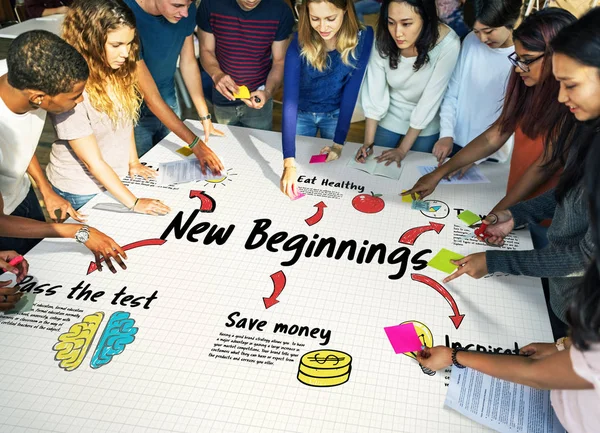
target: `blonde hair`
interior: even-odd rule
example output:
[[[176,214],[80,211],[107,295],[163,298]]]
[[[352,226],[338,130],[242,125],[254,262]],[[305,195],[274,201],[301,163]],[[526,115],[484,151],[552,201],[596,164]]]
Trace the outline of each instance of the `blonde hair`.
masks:
[[[84,57],[88,64],[90,73],[86,88],[91,105],[98,111],[107,114],[114,126],[118,125],[122,121],[128,121],[137,122],[142,101],[142,95],[139,87],[136,64],[139,54],[139,40],[137,31],[130,47],[129,55],[124,64],[118,69],[113,69],[107,62],[105,48],[108,33],[123,26],[136,29],[135,16],[122,0],[76,0],[69,9],[62,26],[62,37],[77,50]]]
[[[356,61],[356,54],[355,52],[359,41],[358,34],[365,27],[358,21],[352,0],[305,0],[299,7],[298,40],[301,50],[301,54],[312,67],[321,72],[327,67],[328,53],[323,38],[311,26],[308,6],[310,3],[327,2],[344,11],[343,21],[341,26],[336,35],[336,49],[341,55],[342,62],[347,65],[350,65],[350,57]]]

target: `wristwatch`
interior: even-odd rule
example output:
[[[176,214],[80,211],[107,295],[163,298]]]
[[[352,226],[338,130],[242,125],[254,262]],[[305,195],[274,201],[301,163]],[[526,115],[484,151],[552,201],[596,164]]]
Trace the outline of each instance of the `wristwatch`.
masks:
[[[89,230],[89,226],[85,225],[83,225],[75,234],[75,240],[79,243],[85,244],[89,239],[90,235]]]
[[[212,118],[210,113],[205,116],[198,117],[200,121],[211,120],[211,118]]]
[[[562,351],[565,350],[565,340],[568,338],[566,337],[562,337],[557,340],[555,344],[558,351]]]

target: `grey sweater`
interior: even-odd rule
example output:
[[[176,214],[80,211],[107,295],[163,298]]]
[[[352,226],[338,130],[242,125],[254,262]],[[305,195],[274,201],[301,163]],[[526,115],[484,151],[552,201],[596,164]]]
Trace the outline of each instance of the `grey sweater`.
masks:
[[[589,222],[587,201],[583,193],[583,188],[578,187],[571,190],[560,204],[556,201],[554,189],[535,198],[518,204],[510,208],[516,227],[527,223],[535,224],[545,219],[553,219],[547,233],[549,243],[544,249],[520,251],[487,251],[485,256],[489,273],[499,272],[536,277],[545,277],[549,278],[550,304],[556,316],[565,322],[565,315],[574,291],[577,287],[594,252],[591,228]]]

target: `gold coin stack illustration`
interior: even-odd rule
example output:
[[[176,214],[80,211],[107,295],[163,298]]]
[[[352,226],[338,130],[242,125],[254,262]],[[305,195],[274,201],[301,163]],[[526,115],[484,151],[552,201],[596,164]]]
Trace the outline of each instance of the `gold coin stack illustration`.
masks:
[[[328,387],[340,385],[348,381],[350,376],[352,359],[350,355],[343,352],[331,350],[317,350],[305,354],[301,358],[297,377],[299,381],[309,386],[322,387]]]

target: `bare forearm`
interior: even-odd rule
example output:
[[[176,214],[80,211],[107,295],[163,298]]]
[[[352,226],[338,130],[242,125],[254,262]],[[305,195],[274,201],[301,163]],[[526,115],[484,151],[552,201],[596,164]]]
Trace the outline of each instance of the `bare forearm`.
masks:
[[[205,116],[209,113],[203,92],[200,71],[195,57],[190,52],[190,58],[181,58],[180,65],[180,69],[184,82],[198,113],[201,117]]]
[[[270,97],[280,88],[283,81],[284,67],[284,61],[279,61],[281,62],[274,63],[269,74],[268,74],[265,85],[265,89],[268,93]]]
[[[52,190],[52,188],[45,175],[42,169],[36,156],[34,155],[29,165],[27,170],[28,174],[32,177],[38,188],[43,195]]]
[[[6,237],[39,239],[37,238],[74,238],[76,232],[83,225],[75,224],[47,223],[27,218],[5,215],[0,215],[0,236]]]
[[[369,145],[373,144],[378,123],[378,121],[374,119],[368,118],[366,118],[365,123],[365,130],[364,145]]]
[[[410,127],[403,139],[399,143],[399,148],[405,155],[411,149],[417,139],[419,135],[422,130],[411,128]]]
[[[217,59],[214,53],[206,50],[201,50],[201,62],[202,66],[206,72],[210,75],[211,79],[215,82],[217,76],[223,74]]]
[[[100,161],[95,163],[93,166],[89,166],[88,168],[90,172],[117,200],[128,208],[132,208],[135,204],[136,198],[123,183],[111,167],[104,161]]]

